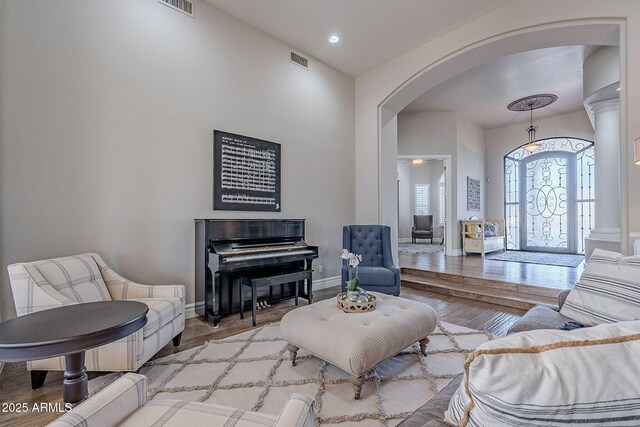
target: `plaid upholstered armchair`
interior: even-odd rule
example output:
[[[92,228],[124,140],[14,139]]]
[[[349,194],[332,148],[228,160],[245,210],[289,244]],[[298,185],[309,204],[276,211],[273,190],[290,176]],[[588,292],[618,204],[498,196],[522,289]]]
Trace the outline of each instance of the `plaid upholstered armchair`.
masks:
[[[185,323],[185,287],[179,285],[153,286],[134,283],[118,275],[106,265],[99,255],[94,253],[87,253],[74,256],[33,262],[12,264],[8,269],[17,315],[21,316],[30,313],[66,305],[99,301],[122,300],[134,300],[145,303],[149,307],[146,326],[129,336],[109,344],[85,351],[85,364],[87,371],[136,371],[172,339],[175,346],[179,345],[181,336]],[[27,368],[31,373],[32,388],[37,389],[43,385],[48,370],[65,370],[64,356],[32,361],[27,362]]]
[[[128,426],[136,427],[168,425],[193,426],[201,425],[206,426],[281,427],[314,427],[313,399],[306,395],[294,393],[289,396],[278,416],[218,405],[210,402],[193,402],[171,399],[154,399],[147,402],[147,378],[142,375],[127,373],[46,427]]]

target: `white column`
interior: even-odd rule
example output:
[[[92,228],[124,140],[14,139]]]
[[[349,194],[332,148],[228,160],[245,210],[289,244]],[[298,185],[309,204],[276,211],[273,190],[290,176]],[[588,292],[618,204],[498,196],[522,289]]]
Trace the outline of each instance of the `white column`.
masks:
[[[595,198],[594,227],[586,241],[586,256],[589,257],[595,248],[599,248],[620,252],[620,228],[620,123],[619,119],[620,111],[619,98],[605,100],[594,102],[589,105],[594,114],[594,131],[595,181],[594,192]]]
[[[640,233],[630,233],[630,236],[631,238],[634,242],[634,249],[633,254],[636,255],[640,255]]]

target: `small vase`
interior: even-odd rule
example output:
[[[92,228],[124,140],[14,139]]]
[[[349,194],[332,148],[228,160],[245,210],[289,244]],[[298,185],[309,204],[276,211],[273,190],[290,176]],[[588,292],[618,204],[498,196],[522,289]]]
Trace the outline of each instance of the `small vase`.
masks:
[[[356,267],[349,266],[348,269],[348,276],[349,280],[356,279],[358,279],[358,269],[357,265]]]

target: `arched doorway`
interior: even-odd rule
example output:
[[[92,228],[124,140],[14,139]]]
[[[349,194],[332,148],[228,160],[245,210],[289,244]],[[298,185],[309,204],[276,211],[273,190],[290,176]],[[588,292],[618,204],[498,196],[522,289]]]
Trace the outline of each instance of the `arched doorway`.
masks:
[[[493,59],[523,51],[550,47],[582,44],[599,45],[626,45],[625,33],[619,30],[625,23],[620,19],[587,19],[535,24],[525,28],[504,32],[459,46],[438,57],[428,55],[418,61],[413,57],[403,57],[403,72],[415,65],[412,74],[395,82],[385,82],[382,70],[378,75],[374,73],[362,80],[360,93],[367,94],[357,99],[356,142],[357,150],[356,163],[360,171],[356,177],[357,193],[356,216],[359,221],[397,224],[397,210],[394,203],[388,203],[396,200],[396,175],[394,166],[397,155],[397,114],[419,96],[451,76]],[[454,199],[451,218],[447,218],[448,226],[445,234],[452,244],[447,250],[448,255],[461,255],[458,218],[452,218],[457,214],[456,197],[446,199]],[[620,203],[623,214],[622,247],[627,244],[624,213],[628,202],[623,188]],[[625,105],[621,105],[621,141],[627,140],[627,126]],[[626,87],[626,75],[621,72],[620,79],[623,95]],[[621,176],[627,175],[627,163],[621,163],[619,172]],[[459,186],[454,172],[452,182],[454,190]],[[622,64],[626,57],[626,49],[622,49],[620,55]],[[377,184],[377,191],[370,191],[372,182]],[[625,152],[629,150],[629,145],[621,145]],[[392,235],[395,231],[394,241],[398,232],[392,228]],[[377,164],[377,168],[371,168],[370,164]]]
[[[519,147],[504,156],[504,211],[506,223],[507,245],[508,250],[518,250],[569,253],[584,253],[585,247],[584,238],[588,236],[594,224],[594,153],[593,142],[576,138],[563,137],[539,140],[541,148],[532,154]]]

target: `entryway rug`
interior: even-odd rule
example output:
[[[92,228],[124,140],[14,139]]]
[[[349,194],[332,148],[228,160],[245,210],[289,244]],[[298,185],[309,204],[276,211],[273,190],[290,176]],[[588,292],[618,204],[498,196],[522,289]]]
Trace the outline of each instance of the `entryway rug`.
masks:
[[[421,244],[403,243],[399,243],[398,252],[417,254],[428,254],[440,252],[444,252],[444,245],[434,244]]]
[[[515,251],[508,251],[504,252],[498,252],[490,253],[485,255],[486,259],[502,261],[526,263],[571,267],[576,268],[584,259],[584,255],[547,253],[537,252]]]
[[[463,370],[463,365],[469,353],[479,345],[491,339],[491,334],[439,321],[438,327],[430,337],[426,356],[421,355],[417,344],[382,364],[367,375],[360,400],[354,400],[350,377],[343,371],[302,350],[298,352],[297,366],[291,366],[285,341],[281,339],[278,324],[273,324],[224,339],[209,342],[201,346],[149,362],[140,372],[149,378],[149,399],[173,398],[194,401],[208,401],[218,404],[277,415],[292,392],[303,393],[315,399],[314,408],[317,426],[395,426],[429,400]]]

